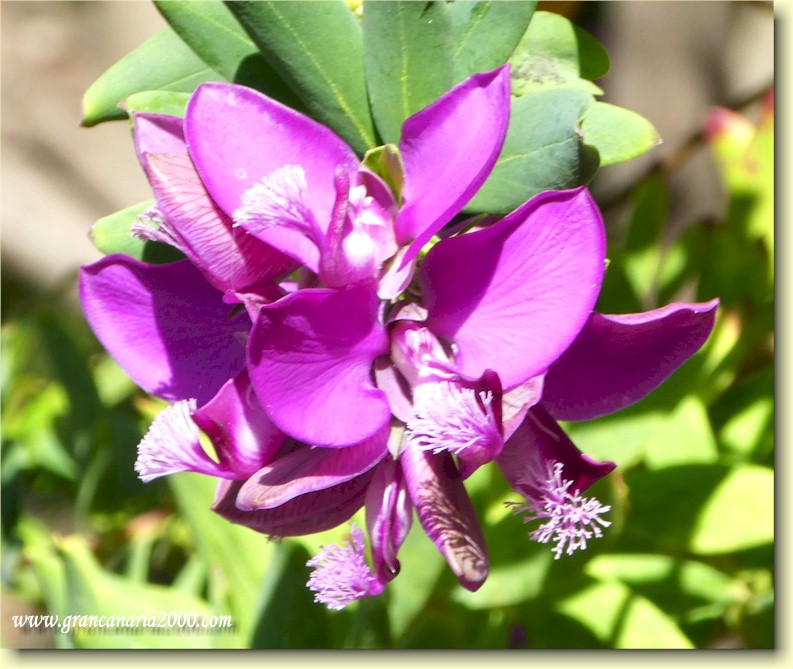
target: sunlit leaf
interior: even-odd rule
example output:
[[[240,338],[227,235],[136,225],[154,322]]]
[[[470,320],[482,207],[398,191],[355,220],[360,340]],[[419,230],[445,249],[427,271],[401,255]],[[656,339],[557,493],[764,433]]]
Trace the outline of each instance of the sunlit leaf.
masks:
[[[142,91],[161,90],[190,93],[203,81],[224,80],[221,75],[206,65],[169,27],[144,42],[140,47],[125,56],[105,72],[88,88],[83,97],[83,125],[90,127],[105,121],[127,118],[127,113],[117,105],[129,96]]]
[[[732,598],[732,581],[728,575],[704,563],[691,560],[683,560],[660,554],[604,554],[596,557],[586,565],[585,573],[604,581],[620,581],[651,601],[668,613],[678,618],[690,618],[701,613],[706,608],[714,615],[722,615]]]
[[[147,262],[158,263],[171,262],[179,259],[184,256],[172,247],[158,242],[148,241],[132,236],[131,227],[142,213],[154,204],[154,200],[148,200],[98,219],[91,229],[90,236],[94,244],[102,253],[109,254],[120,253]]]
[[[737,414],[731,417],[719,433],[720,441],[732,452],[740,455],[748,461],[766,439],[773,440],[774,406],[773,396],[764,396],[759,398]]]
[[[769,468],[753,465],[739,465],[731,470],[702,507],[690,541],[691,551],[706,555],[738,551],[772,542],[774,537],[774,472]]]
[[[595,584],[560,601],[555,608],[560,612],[584,624],[609,647],[624,649],[660,649],[693,648],[692,644],[671,618],[648,600],[638,595],[622,584],[615,582],[603,582]]]
[[[660,143],[661,139],[653,125],[641,115],[627,109],[603,102],[596,102],[587,112],[581,123],[581,129],[586,142],[596,147],[600,155],[601,166],[605,166],[628,161],[641,155]]]
[[[184,116],[186,106],[192,94],[181,92],[157,90],[155,91],[144,91],[130,95],[122,103],[122,108],[130,112],[141,112],[155,114],[159,114],[182,117]]]
[[[541,88],[576,87],[591,94],[598,95],[604,92],[591,81],[602,76],[609,70],[609,59],[603,47],[592,37],[559,14],[542,11],[536,11],[526,32],[520,41],[509,61],[512,65],[512,91],[514,95],[521,95]]]
[[[649,439],[645,455],[648,466],[655,469],[680,464],[715,462],[718,458],[718,450],[706,410],[701,400],[693,394],[682,399],[673,412],[664,416],[660,424],[648,432]]]

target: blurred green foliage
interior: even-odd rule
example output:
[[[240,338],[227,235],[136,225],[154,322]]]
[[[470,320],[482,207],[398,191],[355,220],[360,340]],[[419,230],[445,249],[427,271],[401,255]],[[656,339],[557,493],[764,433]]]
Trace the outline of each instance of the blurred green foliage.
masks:
[[[503,503],[514,497],[495,468],[482,468],[467,485],[483,524],[491,558],[491,575],[477,594],[461,588],[417,523],[399,554],[403,572],[381,596],[332,613],[312,602],[305,563],[321,544],[343,539],[347,528],[278,543],[212,514],[213,479],[184,473],[143,485],[134,475],[135,446],[162,404],[143,395],[97,344],[78,312],[71,283],[58,294],[31,297],[28,290],[3,276],[2,375],[2,580],[4,592],[52,615],[147,615],[175,612],[230,616],[235,626],[206,633],[54,633],[49,641],[58,647],[181,648],[703,648],[726,643],[755,649],[774,646],[773,490],[774,486],[773,105],[767,104],[758,123],[730,114],[728,123],[712,124],[709,149],[723,177],[727,203],[719,220],[690,221],[681,235],[670,236],[667,220],[669,197],[663,173],[652,173],[633,188],[627,218],[613,226],[607,274],[598,310],[613,313],[639,311],[677,300],[722,298],[716,327],[707,345],[656,393],[612,417],[565,426],[579,448],[594,458],[615,460],[620,467],[592,492],[611,507],[612,528],[585,553],[555,561],[548,547],[529,542],[522,522]],[[532,2],[515,15],[488,13],[486,2],[436,8],[438,20],[458,37],[476,31],[505,38],[493,41],[521,68],[520,96],[515,98],[516,142],[528,143],[523,179],[545,169],[542,183],[522,183],[523,192],[585,181],[601,165],[629,159],[655,145],[656,133],[643,118],[593,101],[599,90],[593,82],[609,65],[600,45],[561,18],[536,13],[529,32],[516,34],[514,20],[530,25]],[[188,4],[163,2],[159,5],[171,28],[113,67],[86,95],[86,125],[124,115],[114,105],[131,94],[130,109],[181,110],[188,90],[205,77],[252,81],[276,71],[290,87],[270,94],[298,97],[309,110],[340,89],[322,66],[303,75],[290,70],[290,44],[267,43],[276,53],[255,50],[266,38],[264,16],[285,6],[239,4],[230,12],[219,2],[182,10]],[[374,130],[391,137],[401,121],[384,102],[369,106],[356,98],[357,115],[322,118],[365,150]],[[93,233],[106,252],[131,241],[117,234],[134,216],[122,211],[99,222]],[[225,52],[198,38],[219,21],[225,38],[249,67],[235,71]],[[461,59],[445,76],[459,81],[489,56],[460,47]],[[400,44],[372,45],[363,21],[363,50],[411,49],[408,36],[392,35]],[[551,109],[569,117],[555,127],[537,127],[537,115]],[[370,26],[387,22],[399,6],[385,2],[370,18]],[[540,60],[559,74],[547,86],[531,72]],[[173,54],[166,69],[142,67],[163,48]],[[513,187],[498,171],[481,198]],[[20,633],[3,644],[23,646],[35,632]],[[617,120],[627,128],[628,141],[607,130]],[[420,81],[433,95],[448,83]],[[369,74],[387,89],[383,67]],[[430,49],[449,50],[441,34]],[[426,100],[405,101],[405,115]],[[345,31],[361,30],[333,14]],[[133,240],[132,253],[142,256],[147,249]]]

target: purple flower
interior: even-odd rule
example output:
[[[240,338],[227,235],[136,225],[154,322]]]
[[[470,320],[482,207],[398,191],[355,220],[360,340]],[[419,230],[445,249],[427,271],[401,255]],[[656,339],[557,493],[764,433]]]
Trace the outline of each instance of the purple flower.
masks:
[[[158,202],[135,227],[135,234],[175,245],[187,258],[171,265],[152,265],[114,255],[81,270],[81,294],[87,318],[102,343],[142,388],[175,403],[159,415],[140,444],[136,469],[143,481],[180,471],[196,471],[219,478],[213,509],[231,521],[274,536],[293,536],[335,528],[364,507],[373,566],[366,564],[364,531],[354,526],[350,542],[327,548],[309,563],[315,570],[309,582],[317,600],[337,609],[356,599],[380,593],[400,569],[397,554],[411,527],[413,512],[463,586],[476,591],[490,570],[485,540],[463,482],[475,469],[494,461],[524,501],[516,506],[528,521],[542,521],[529,537],[544,543],[554,541],[556,557],[582,549],[608,525],[607,508],[582,493],[616,465],[596,462],[579,452],[555,420],[581,420],[616,411],[648,394],[703,344],[713,324],[716,301],[701,305],[676,304],[645,314],[610,316],[593,313],[605,267],[605,234],[600,213],[586,189],[541,193],[499,221],[484,220],[472,231],[435,237],[461,210],[486,179],[501,149],[509,119],[509,73],[507,67],[472,76],[405,122],[398,150],[402,167],[398,192],[360,163],[351,149],[329,129],[257,92],[228,83],[202,84],[191,98],[184,120],[142,113],[135,118],[136,148]],[[217,458],[208,457],[199,440],[201,431],[211,439]]]

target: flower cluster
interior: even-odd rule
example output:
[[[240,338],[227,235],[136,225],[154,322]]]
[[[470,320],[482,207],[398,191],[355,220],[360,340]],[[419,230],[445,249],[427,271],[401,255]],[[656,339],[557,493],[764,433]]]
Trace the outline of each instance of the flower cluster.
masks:
[[[486,544],[463,482],[478,468],[494,461],[521,498],[527,520],[545,521],[529,537],[554,544],[556,557],[583,548],[610,523],[602,516],[609,508],[582,494],[616,465],[587,458],[572,443],[555,421],[589,419],[618,410],[648,394],[701,346],[712,328],[716,304],[675,304],[647,313],[614,316],[593,312],[605,268],[605,234],[600,214],[586,188],[539,194],[505,217],[465,220],[458,216],[489,175],[501,150],[509,121],[510,71],[505,67],[470,77],[404,123],[399,145],[382,148],[378,160],[363,161],[331,130],[253,90],[229,83],[203,83],[191,97],[184,118],[142,113],[134,115],[135,147],[157,201],[135,226],[135,234],[175,246],[186,258],[157,266],[115,254],[82,269],[80,290],[86,317],[103,345],[142,389],[174,403],[156,418],[140,445],[136,469],[143,481],[184,470],[219,478],[213,509],[221,516],[272,536],[304,535],[336,527],[364,507],[372,567],[367,563],[364,531],[354,527],[351,543],[326,548],[308,564],[315,569],[307,585],[332,609],[380,592],[399,571],[398,553],[415,515],[463,586],[475,591],[489,574]],[[217,455],[211,458],[201,443],[203,432]]]

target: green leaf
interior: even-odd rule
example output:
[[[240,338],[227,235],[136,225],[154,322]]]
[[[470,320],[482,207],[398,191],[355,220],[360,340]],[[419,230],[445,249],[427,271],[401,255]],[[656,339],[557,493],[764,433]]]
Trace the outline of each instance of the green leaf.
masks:
[[[508,213],[536,194],[546,190],[571,188],[587,182],[597,169],[597,152],[584,144],[576,129],[579,120],[594,101],[591,95],[575,88],[561,88],[533,92],[511,100],[511,118],[503,149],[489,178],[464,211],[473,213],[486,212],[494,214]]]
[[[741,456],[748,461],[767,438],[773,439],[774,411],[774,397],[769,395],[759,397],[753,402],[732,416],[719,432],[719,438],[721,443],[732,452]]]
[[[597,556],[586,565],[585,573],[602,581],[620,581],[651,601],[669,614],[678,618],[689,618],[708,610],[712,616],[721,616],[732,599],[732,581],[728,575],[706,564],[691,560],[681,560],[669,556],[654,554],[607,554]]]
[[[156,91],[144,91],[130,95],[121,104],[124,109],[129,112],[138,112],[176,116],[183,118],[186,106],[192,94],[172,91],[154,90]]]
[[[581,130],[587,143],[596,147],[599,152],[602,166],[625,162],[635,158],[661,143],[661,139],[653,125],[642,116],[630,110],[603,102],[597,102],[588,110],[581,123]]]
[[[655,470],[629,471],[625,472],[625,482],[629,491],[629,513],[615,550],[626,552],[658,552],[674,554],[687,554],[700,510],[730,471],[729,467],[718,464],[688,464],[667,467]],[[577,442],[582,449],[588,452],[584,446]]]
[[[582,623],[609,647],[625,649],[660,649],[693,648],[691,641],[686,637],[673,620],[651,602],[619,582],[600,582],[592,585],[561,600],[554,609]]]
[[[719,457],[716,443],[705,407],[701,399],[692,394],[683,398],[673,412],[664,416],[662,421],[649,431],[650,438],[645,456],[648,467],[656,469],[673,465],[682,464],[715,462]]]
[[[707,555],[738,551],[763,545],[772,542],[774,537],[774,473],[770,468],[754,465],[742,465],[733,468],[716,489],[702,508],[690,541],[691,550],[697,553]]]
[[[377,144],[366,91],[361,28],[355,16],[341,0],[297,2],[228,2],[227,6],[252,39],[266,60],[303,102],[312,116],[334,130],[360,154]]]
[[[453,49],[452,58],[454,83],[458,83],[472,74],[491,70],[504,64],[512,55],[528,27],[537,3],[533,1],[504,2],[489,0],[458,0],[449,6],[452,24],[453,38]]]
[[[78,534],[56,540],[55,546],[38,548],[27,552],[48,599],[48,610],[60,616],[61,625],[68,625],[70,629],[63,627],[56,634],[56,642],[61,647],[74,645],[84,648],[211,648],[227,634],[200,634],[178,631],[176,618],[168,630],[168,614],[185,614],[199,624],[205,616],[214,614],[203,600],[165,586],[136,583],[104,570],[93,555],[84,538]],[[144,625],[152,626],[161,621],[161,614],[165,614],[165,629],[152,630]],[[99,629],[100,620],[105,624]]]
[[[232,614],[242,639],[248,639],[253,630],[256,605],[263,578],[270,567],[275,545],[266,537],[243,526],[230,523],[209,509],[214,498],[215,480],[210,477],[187,473],[181,473],[167,478],[180,511],[191,530],[193,538],[200,553],[210,566],[210,578],[229,605],[228,612]]]
[[[131,235],[131,226],[145,210],[154,204],[154,200],[147,200],[99,219],[91,228],[90,236],[95,246],[102,252],[108,255],[118,253],[151,263],[162,263],[171,262],[179,259],[184,256],[174,248],[162,243],[144,240]]]
[[[405,542],[400,550],[399,557],[402,575],[396,578],[387,586],[386,593],[392,633],[394,640],[404,636],[413,622],[418,619],[432,597],[439,578],[447,567],[446,563],[432,542],[426,535],[419,523],[414,522]]]
[[[386,0],[366,3],[363,16],[363,32],[366,78],[373,115],[380,135],[385,143],[397,143],[400,139],[402,123],[410,116],[428,105],[452,87],[451,22],[448,7],[442,2],[410,2]]]
[[[261,597],[258,605],[257,620],[250,647],[271,649],[324,648],[330,645],[330,632],[329,615],[324,606],[314,602],[312,593],[306,586],[309,576],[309,570],[305,564],[311,557],[304,547],[294,542],[286,542],[278,546],[270,568],[261,590]]]
[[[396,198],[397,204],[401,204],[402,192],[404,184],[404,167],[398,147],[393,144],[387,144],[367,151],[362,162],[368,168],[383,179],[389,187]]]
[[[83,125],[90,127],[106,121],[127,118],[127,113],[118,107],[119,103],[134,93],[153,90],[162,90],[191,93],[201,82],[224,79],[221,75],[207,66],[170,28],[166,28],[113,65],[92,84],[83,96]]]
[[[602,90],[591,81],[605,74],[609,68],[608,56],[603,48],[595,39],[560,15],[543,11],[536,11],[526,32],[509,60],[512,65],[512,91],[514,95],[521,95],[541,88],[575,87],[595,95],[602,94]]]
[[[260,53],[253,42],[234,17],[230,10],[219,0],[196,2],[187,2],[171,0],[158,0],[154,4],[171,27],[179,36],[207,65],[229,81],[255,88],[292,107],[299,106],[298,100]]]
[[[526,541],[521,527],[517,526],[513,528],[513,540],[519,543],[526,556],[520,563],[494,565],[484,584],[477,592],[473,593],[459,586],[454,589],[452,596],[453,601],[472,609],[485,609],[515,605],[538,596],[541,592],[550,567],[553,562],[553,555],[548,546]],[[493,545],[492,537],[488,535],[488,544]]]

